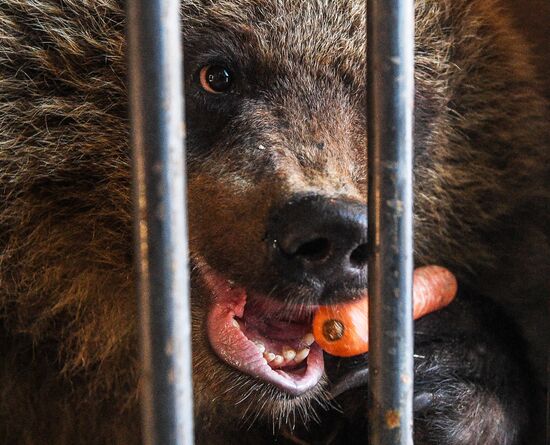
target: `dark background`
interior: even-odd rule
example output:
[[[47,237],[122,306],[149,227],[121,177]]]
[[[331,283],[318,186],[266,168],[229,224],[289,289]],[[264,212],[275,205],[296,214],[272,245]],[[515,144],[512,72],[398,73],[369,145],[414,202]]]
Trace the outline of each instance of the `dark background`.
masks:
[[[523,32],[527,38],[535,47],[537,54],[537,62],[541,75],[545,82],[547,96],[550,98],[550,0],[504,0],[514,14],[517,28]]]

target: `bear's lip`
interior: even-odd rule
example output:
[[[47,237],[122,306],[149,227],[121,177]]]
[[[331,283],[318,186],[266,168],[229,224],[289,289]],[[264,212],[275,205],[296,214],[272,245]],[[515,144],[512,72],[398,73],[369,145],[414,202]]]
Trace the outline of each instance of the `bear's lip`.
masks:
[[[212,296],[212,303],[207,316],[207,332],[211,346],[220,359],[242,372],[272,385],[293,396],[299,396],[317,385],[324,373],[324,363],[322,350],[313,340],[311,333],[311,323],[314,307],[302,308],[299,312],[293,311],[289,313],[287,307],[263,296],[249,295],[245,288],[235,286],[211,269],[206,268],[203,276]]]

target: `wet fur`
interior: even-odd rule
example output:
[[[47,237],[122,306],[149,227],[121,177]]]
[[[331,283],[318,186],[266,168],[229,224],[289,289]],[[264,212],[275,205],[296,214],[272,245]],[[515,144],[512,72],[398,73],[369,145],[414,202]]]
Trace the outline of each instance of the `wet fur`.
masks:
[[[7,444],[138,444],[136,312],[133,290],[130,184],[123,5],[117,0],[6,0],[0,3],[0,357],[0,438]],[[417,324],[416,385],[418,399],[416,444],[509,445],[535,442],[527,435],[542,430],[530,412],[536,387],[532,373],[543,378],[547,333],[550,207],[548,111],[526,43],[515,33],[499,2],[491,0],[427,0],[417,2],[417,95],[415,179],[416,263],[441,263],[455,272],[463,285],[462,298],[450,308]],[[314,1],[283,0],[183,1],[186,58],[191,246],[194,259],[193,286],[194,371],[198,442],[212,444],[272,443],[276,434],[280,443],[352,443],[354,437],[364,441],[365,408],[346,396],[329,403],[324,389],[293,400],[234,372],[212,354],[204,333],[204,317],[209,297],[199,275],[202,260],[248,288],[299,304],[313,301],[312,293],[276,279],[266,262],[265,223],[269,211],[296,193],[315,192],[361,200],[366,198],[364,12],[362,0]],[[212,62],[226,64],[238,74],[236,94],[212,98],[198,88],[197,69]],[[331,378],[337,379],[341,369],[365,366],[365,361],[334,364]],[[322,428],[312,423],[302,432],[302,423],[323,416]],[[323,409],[337,404],[344,413]]]

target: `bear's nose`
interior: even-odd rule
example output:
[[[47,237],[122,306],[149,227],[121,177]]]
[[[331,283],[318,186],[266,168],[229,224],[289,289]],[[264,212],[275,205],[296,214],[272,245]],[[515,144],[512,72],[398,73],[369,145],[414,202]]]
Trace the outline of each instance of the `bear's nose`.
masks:
[[[268,230],[270,241],[271,260],[285,279],[302,284],[313,285],[329,292],[337,292],[343,289],[356,289],[366,287],[367,267],[367,207],[364,203],[340,197],[329,197],[321,195],[307,195],[293,198],[272,214]],[[339,299],[338,295],[326,295],[332,299]]]

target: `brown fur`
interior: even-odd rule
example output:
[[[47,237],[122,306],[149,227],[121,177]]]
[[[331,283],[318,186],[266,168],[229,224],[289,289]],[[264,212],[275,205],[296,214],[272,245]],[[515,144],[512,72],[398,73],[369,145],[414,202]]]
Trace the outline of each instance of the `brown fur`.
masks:
[[[0,354],[0,437],[8,444],[131,444],[138,443],[136,327],[137,321],[133,287],[129,151],[127,135],[123,5],[118,0],[4,0],[0,5]],[[268,210],[296,192],[314,191],[366,200],[364,12],[362,0],[314,1],[287,0],[183,1],[190,139],[189,178],[191,250],[196,264],[193,285],[194,383],[200,443],[230,443],[229,427],[219,419],[229,418],[229,425],[266,416],[283,425],[314,416],[314,409],[326,404],[322,390],[294,400],[269,390],[224,365],[212,354],[204,333],[204,317],[209,297],[201,284],[199,266],[204,260],[237,282],[267,292],[274,287],[265,273],[263,237]],[[426,0],[417,2],[417,100],[415,181],[416,263],[441,263],[456,272],[459,278],[504,304],[533,345],[528,355],[534,359],[544,357],[544,310],[538,310],[541,319],[533,321],[530,309],[547,306],[550,249],[548,236],[550,199],[548,184],[550,161],[547,106],[540,93],[528,46],[514,30],[497,0]],[[226,56],[243,68],[238,105],[224,104],[230,123],[216,117],[216,109],[197,87],[196,70],[213,58]],[[257,429],[246,437],[236,436],[235,443],[270,443]],[[481,444],[469,439],[456,444]]]

